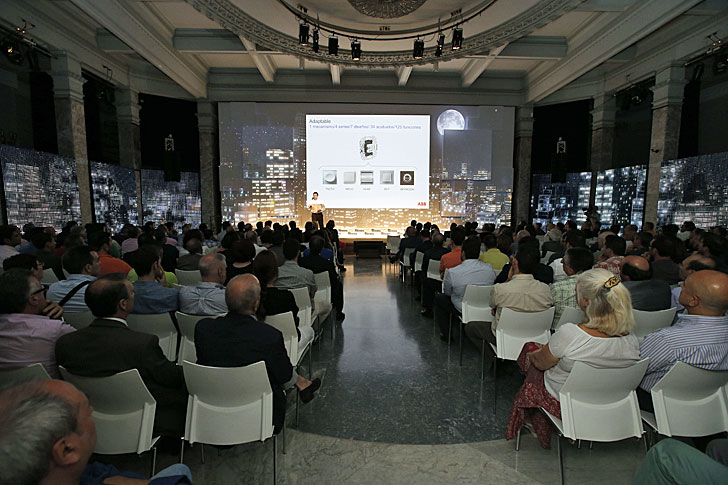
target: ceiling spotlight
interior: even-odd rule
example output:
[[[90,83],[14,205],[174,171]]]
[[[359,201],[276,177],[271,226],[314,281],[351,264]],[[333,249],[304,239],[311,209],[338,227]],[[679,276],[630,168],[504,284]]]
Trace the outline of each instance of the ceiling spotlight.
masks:
[[[12,62],[19,65],[23,63],[24,59],[24,55],[20,48],[19,43],[11,40],[4,40],[2,44],[1,48],[7,59]]]
[[[328,54],[334,56],[338,55],[338,37],[334,35],[335,36],[329,37],[328,44]]]
[[[414,42],[413,53],[413,57],[416,59],[422,59],[422,58],[424,54],[424,42],[423,40],[418,38]]]
[[[440,57],[442,55],[444,47],[445,41],[445,34],[440,33],[438,37],[437,43],[435,51],[435,55],[436,57]]]
[[[459,27],[457,27],[453,29],[452,41],[452,50],[458,50],[462,47],[463,37],[463,29]]]
[[[308,43],[309,29],[309,25],[306,23],[301,23],[299,26],[299,43],[302,45],[307,45]]]
[[[361,44],[357,39],[353,39],[351,42],[351,51],[352,59],[356,61],[360,60],[361,56]]]
[[[320,52],[319,51],[319,32],[318,28],[313,29],[312,40],[312,51],[316,53]]]

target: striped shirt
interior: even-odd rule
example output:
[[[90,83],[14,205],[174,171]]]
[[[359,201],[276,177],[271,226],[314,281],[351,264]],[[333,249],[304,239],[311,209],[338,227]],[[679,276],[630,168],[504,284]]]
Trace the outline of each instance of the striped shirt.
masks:
[[[557,324],[563,312],[565,307],[578,307],[576,295],[576,285],[579,275],[575,274],[559,281],[556,281],[550,285],[555,311],[553,325]],[[580,322],[568,322],[577,324]]]
[[[673,365],[679,361],[701,368],[709,370],[728,370],[728,316],[717,317],[697,315],[679,314],[676,322],[670,327],[666,327],[646,336],[640,345],[640,355],[642,359],[649,357],[650,361],[647,371],[640,385],[644,390],[649,391],[670,369]]]

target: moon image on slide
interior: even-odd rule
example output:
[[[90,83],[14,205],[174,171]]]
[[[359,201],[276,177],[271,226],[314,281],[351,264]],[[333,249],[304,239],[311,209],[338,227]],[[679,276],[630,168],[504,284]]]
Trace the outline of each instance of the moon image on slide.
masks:
[[[437,120],[437,128],[441,136],[444,135],[444,129],[453,130],[465,130],[465,120],[463,116],[459,111],[453,109],[449,109],[441,113]]]

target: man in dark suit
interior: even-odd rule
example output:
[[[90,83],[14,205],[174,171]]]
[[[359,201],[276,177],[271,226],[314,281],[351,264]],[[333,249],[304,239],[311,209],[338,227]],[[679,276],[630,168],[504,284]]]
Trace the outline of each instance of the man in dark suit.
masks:
[[[328,273],[332,292],[332,306],[337,312],[337,317],[338,321],[343,321],[345,317],[343,310],[343,286],[338,276],[334,263],[320,256],[320,253],[324,246],[324,239],[320,236],[313,236],[310,241],[309,246],[309,255],[300,258],[299,262],[299,266],[310,270],[315,274],[326,272]]]
[[[91,377],[103,377],[136,368],[148,389],[157,402],[155,421],[155,431],[167,435],[178,437],[183,433],[188,394],[186,390],[182,369],[166,358],[163,353],[157,336],[134,331],[127,327],[126,318],[132,309],[134,300],[134,288],[123,273],[111,273],[100,277],[87,286],[85,297],[85,302],[96,318],[88,327],[61,337],[56,344],[56,362],[73,374]]]
[[[439,259],[450,250],[444,247],[445,239],[443,235],[436,231],[431,237],[432,247],[428,250],[424,252],[422,270],[422,300],[423,308],[421,312],[423,316],[432,317],[433,313],[432,310],[436,291],[441,291],[442,287],[442,282],[427,278],[428,266],[433,260],[439,269]]]
[[[551,284],[554,280],[554,275],[553,268],[542,263],[539,261],[533,272],[533,276],[536,280],[546,284]],[[501,271],[496,278],[495,283],[503,283],[507,282],[511,266],[511,263],[504,265]],[[535,246],[538,251],[538,240],[531,236],[525,237],[519,241],[519,248],[530,245]]]
[[[273,396],[273,423],[276,434],[281,430],[285,419],[285,409],[286,403],[284,390],[296,386],[300,393],[301,400],[305,403],[312,399],[321,382],[318,378],[310,381],[297,374],[291,365],[280,331],[262,322],[258,322],[255,317],[260,300],[260,286],[256,276],[245,274],[234,277],[228,284],[225,296],[229,314],[215,319],[209,318],[201,320],[195,328],[195,341],[198,364],[219,367],[236,367],[245,366],[261,361],[265,362]]]
[[[621,278],[624,285],[629,291],[631,295],[633,309],[644,311],[657,311],[667,309],[671,307],[671,289],[666,281],[658,279],[652,279],[652,270],[648,261],[644,258],[640,256],[628,256],[623,259],[621,270]]]

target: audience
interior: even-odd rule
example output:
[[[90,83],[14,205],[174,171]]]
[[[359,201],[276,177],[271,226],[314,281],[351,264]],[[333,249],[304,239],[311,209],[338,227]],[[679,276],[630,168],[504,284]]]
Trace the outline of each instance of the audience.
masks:
[[[409,226],[405,231],[405,237],[401,241],[397,253],[390,258],[391,262],[398,261],[403,262],[404,253],[406,249],[416,249],[420,245],[421,241],[420,237],[418,235],[417,230],[415,226]]]
[[[4,260],[2,267],[4,271],[8,271],[14,268],[18,268],[31,271],[32,274],[42,283],[44,272],[44,265],[37,258],[37,257],[31,254],[18,254]]]
[[[139,278],[133,284],[136,295],[133,313],[140,314],[157,314],[176,311],[178,307],[178,290],[166,287],[167,282],[164,270],[161,263],[161,251],[158,246],[149,245],[140,247],[135,253],[132,266]]]
[[[667,309],[671,307],[671,291],[670,287],[664,280],[652,279],[652,270],[649,263],[645,258],[638,256],[628,256],[623,259],[620,275],[624,285],[629,291],[631,296],[633,309],[644,311],[657,311]]]
[[[9,370],[27,366],[40,362],[51,377],[56,379],[59,375],[56,363],[55,345],[58,338],[75,330],[60,319],[64,310],[56,304],[46,299],[45,290],[37,276],[27,269],[13,268],[5,271],[0,277],[0,370]],[[33,255],[17,255],[13,258],[33,258]]]
[[[16,247],[20,245],[21,242],[20,231],[18,227],[11,225],[0,226],[0,263],[7,258],[18,254]]]
[[[678,239],[673,236],[659,235],[652,240],[650,253],[651,259],[652,278],[666,281],[668,285],[676,284],[680,281],[679,266],[674,260],[676,257]]]
[[[553,268],[543,263],[537,258],[536,264],[532,273],[534,278],[538,281],[548,285],[554,282],[554,272]],[[496,283],[503,283],[510,280],[511,263],[509,263],[504,265],[501,271],[496,278]],[[530,247],[535,249],[538,254],[538,240],[533,237],[524,237],[519,243],[519,248]]]
[[[218,253],[206,255],[200,259],[199,268],[201,275],[201,282],[194,286],[185,286],[179,290],[179,311],[191,315],[209,315],[214,316],[224,314],[228,312],[225,300],[225,288],[223,284],[226,280],[227,267],[225,257]]]
[[[63,257],[63,268],[69,273],[68,278],[51,284],[48,290],[48,298],[56,302],[68,312],[79,312],[88,310],[84,297],[87,286],[99,276],[100,270],[100,265],[98,253],[87,246],[77,246],[66,252]]]
[[[281,266],[286,262],[286,258],[283,249],[283,245],[286,239],[284,234],[282,230],[272,231],[270,238],[271,243],[268,248],[270,250],[275,254],[278,259],[279,266]],[[261,240],[263,239],[261,236]]]
[[[586,319],[581,324],[566,323],[557,330],[546,345],[530,342],[525,344],[518,359],[518,365],[526,377],[523,385],[515,397],[507,429],[506,439],[512,439],[529,418],[542,447],[550,448],[551,426],[549,419],[538,408],[542,408],[557,418],[561,418],[559,392],[577,361],[585,362],[596,367],[624,367],[640,360],[638,340],[632,333],[634,320],[629,292],[620,282],[619,277],[604,269],[592,269],[581,274],[576,285],[578,305],[584,312]]]
[[[712,258],[704,256],[698,252],[689,256],[683,260],[680,266],[680,274],[681,284],[691,274],[697,271],[708,269],[716,269],[716,262]],[[683,311],[684,307],[679,302],[679,297],[682,291],[682,286],[679,284],[671,290],[671,307],[676,307],[679,311]]]
[[[555,326],[559,321],[564,311],[565,306],[574,308],[578,307],[576,295],[576,286],[578,278],[582,273],[592,268],[593,260],[592,253],[585,247],[569,247],[561,260],[562,266],[562,270],[567,277],[555,282],[550,285],[553,302],[555,309],[553,324]],[[575,231],[567,232],[567,236]],[[581,323],[579,322],[569,322],[572,323]]]
[[[154,427],[157,432],[178,438],[183,434],[188,395],[184,383],[182,368],[165,358],[156,335],[133,331],[126,325],[126,318],[136,304],[135,289],[122,273],[112,273],[101,277],[89,284],[85,297],[88,307],[96,318],[88,327],[62,336],[56,343],[56,357],[58,364],[63,366],[72,374],[91,377],[103,377],[136,368],[157,404]]]
[[[46,269],[52,269],[56,277],[60,280],[65,278],[62,268],[62,259],[53,253],[56,247],[56,242],[52,235],[48,232],[42,230],[34,234],[31,242],[38,249],[33,253]]]
[[[276,433],[280,432],[284,424],[286,403],[284,391],[296,385],[302,402],[307,403],[312,399],[321,382],[318,378],[310,381],[297,374],[291,365],[284,343],[282,335],[277,329],[256,320],[255,316],[260,302],[261,289],[258,281],[254,275],[240,275],[230,281],[226,289],[226,302],[230,313],[215,319],[210,318],[199,321],[195,329],[195,340],[198,364],[219,367],[236,367],[249,365],[261,361],[265,362],[273,394],[273,423]]]
[[[439,269],[440,260],[443,255],[449,253],[448,249],[444,247],[445,239],[443,235],[437,231],[431,238],[433,245],[431,249],[425,252],[423,256],[422,273],[422,308],[421,315],[428,317],[433,317],[432,309],[436,291],[441,291],[443,282],[426,277],[429,270],[429,265],[431,261],[437,261],[436,265]]]
[[[187,271],[199,270],[199,262],[203,255],[202,242],[202,233],[198,230],[189,230],[185,236],[183,246],[189,253],[179,257],[176,264],[176,269]]]
[[[560,251],[553,254],[547,263],[551,268],[553,272],[553,281],[556,282],[566,278],[567,276],[563,270],[562,259],[566,251],[571,248],[581,247],[585,248],[587,247],[585,234],[582,230],[574,229],[567,232],[562,238],[562,247]]]
[[[465,292],[468,285],[489,286],[494,284],[495,274],[491,265],[479,261],[481,243],[478,236],[470,236],[463,242],[461,254],[462,262],[448,271],[443,281],[443,293],[435,295],[434,310],[435,320],[439,326],[441,339],[447,341],[451,315],[454,313],[458,315],[462,314],[462,303]]]
[[[252,273],[252,262],[256,255],[256,251],[252,242],[247,239],[234,241],[230,249],[230,256],[227,271],[227,277],[225,284],[234,277],[239,275]]]
[[[708,370],[728,370],[728,297],[728,275],[714,270],[693,271],[682,284],[682,291],[678,301],[685,309],[684,313],[678,314],[676,322],[671,326],[663,328],[646,336],[640,345],[640,357],[650,359],[647,371],[637,392],[642,409],[652,411],[651,388],[679,361]]]
[[[613,234],[609,234],[604,239],[603,249],[598,261],[594,266],[595,269],[599,268],[608,270],[615,275],[619,276],[621,269],[623,259],[624,261],[626,245],[625,240]]]
[[[633,241],[633,244],[625,254],[627,256],[641,256],[649,252],[651,247],[651,243],[653,236],[650,232],[642,231],[637,233]]]
[[[336,310],[338,320],[342,322],[345,317],[343,310],[343,286],[336,271],[336,268],[333,262],[321,256],[320,253],[324,244],[324,239],[319,236],[313,236],[310,241],[309,246],[310,251],[308,256],[304,256],[300,259],[299,264],[302,268],[309,269],[315,274],[326,272],[329,278],[332,294],[332,307]]]
[[[111,249],[112,239],[110,234],[106,232],[97,232],[89,236],[89,246],[98,253],[100,268],[100,275],[112,273],[119,273],[128,274],[132,267],[122,259],[111,256]]]

